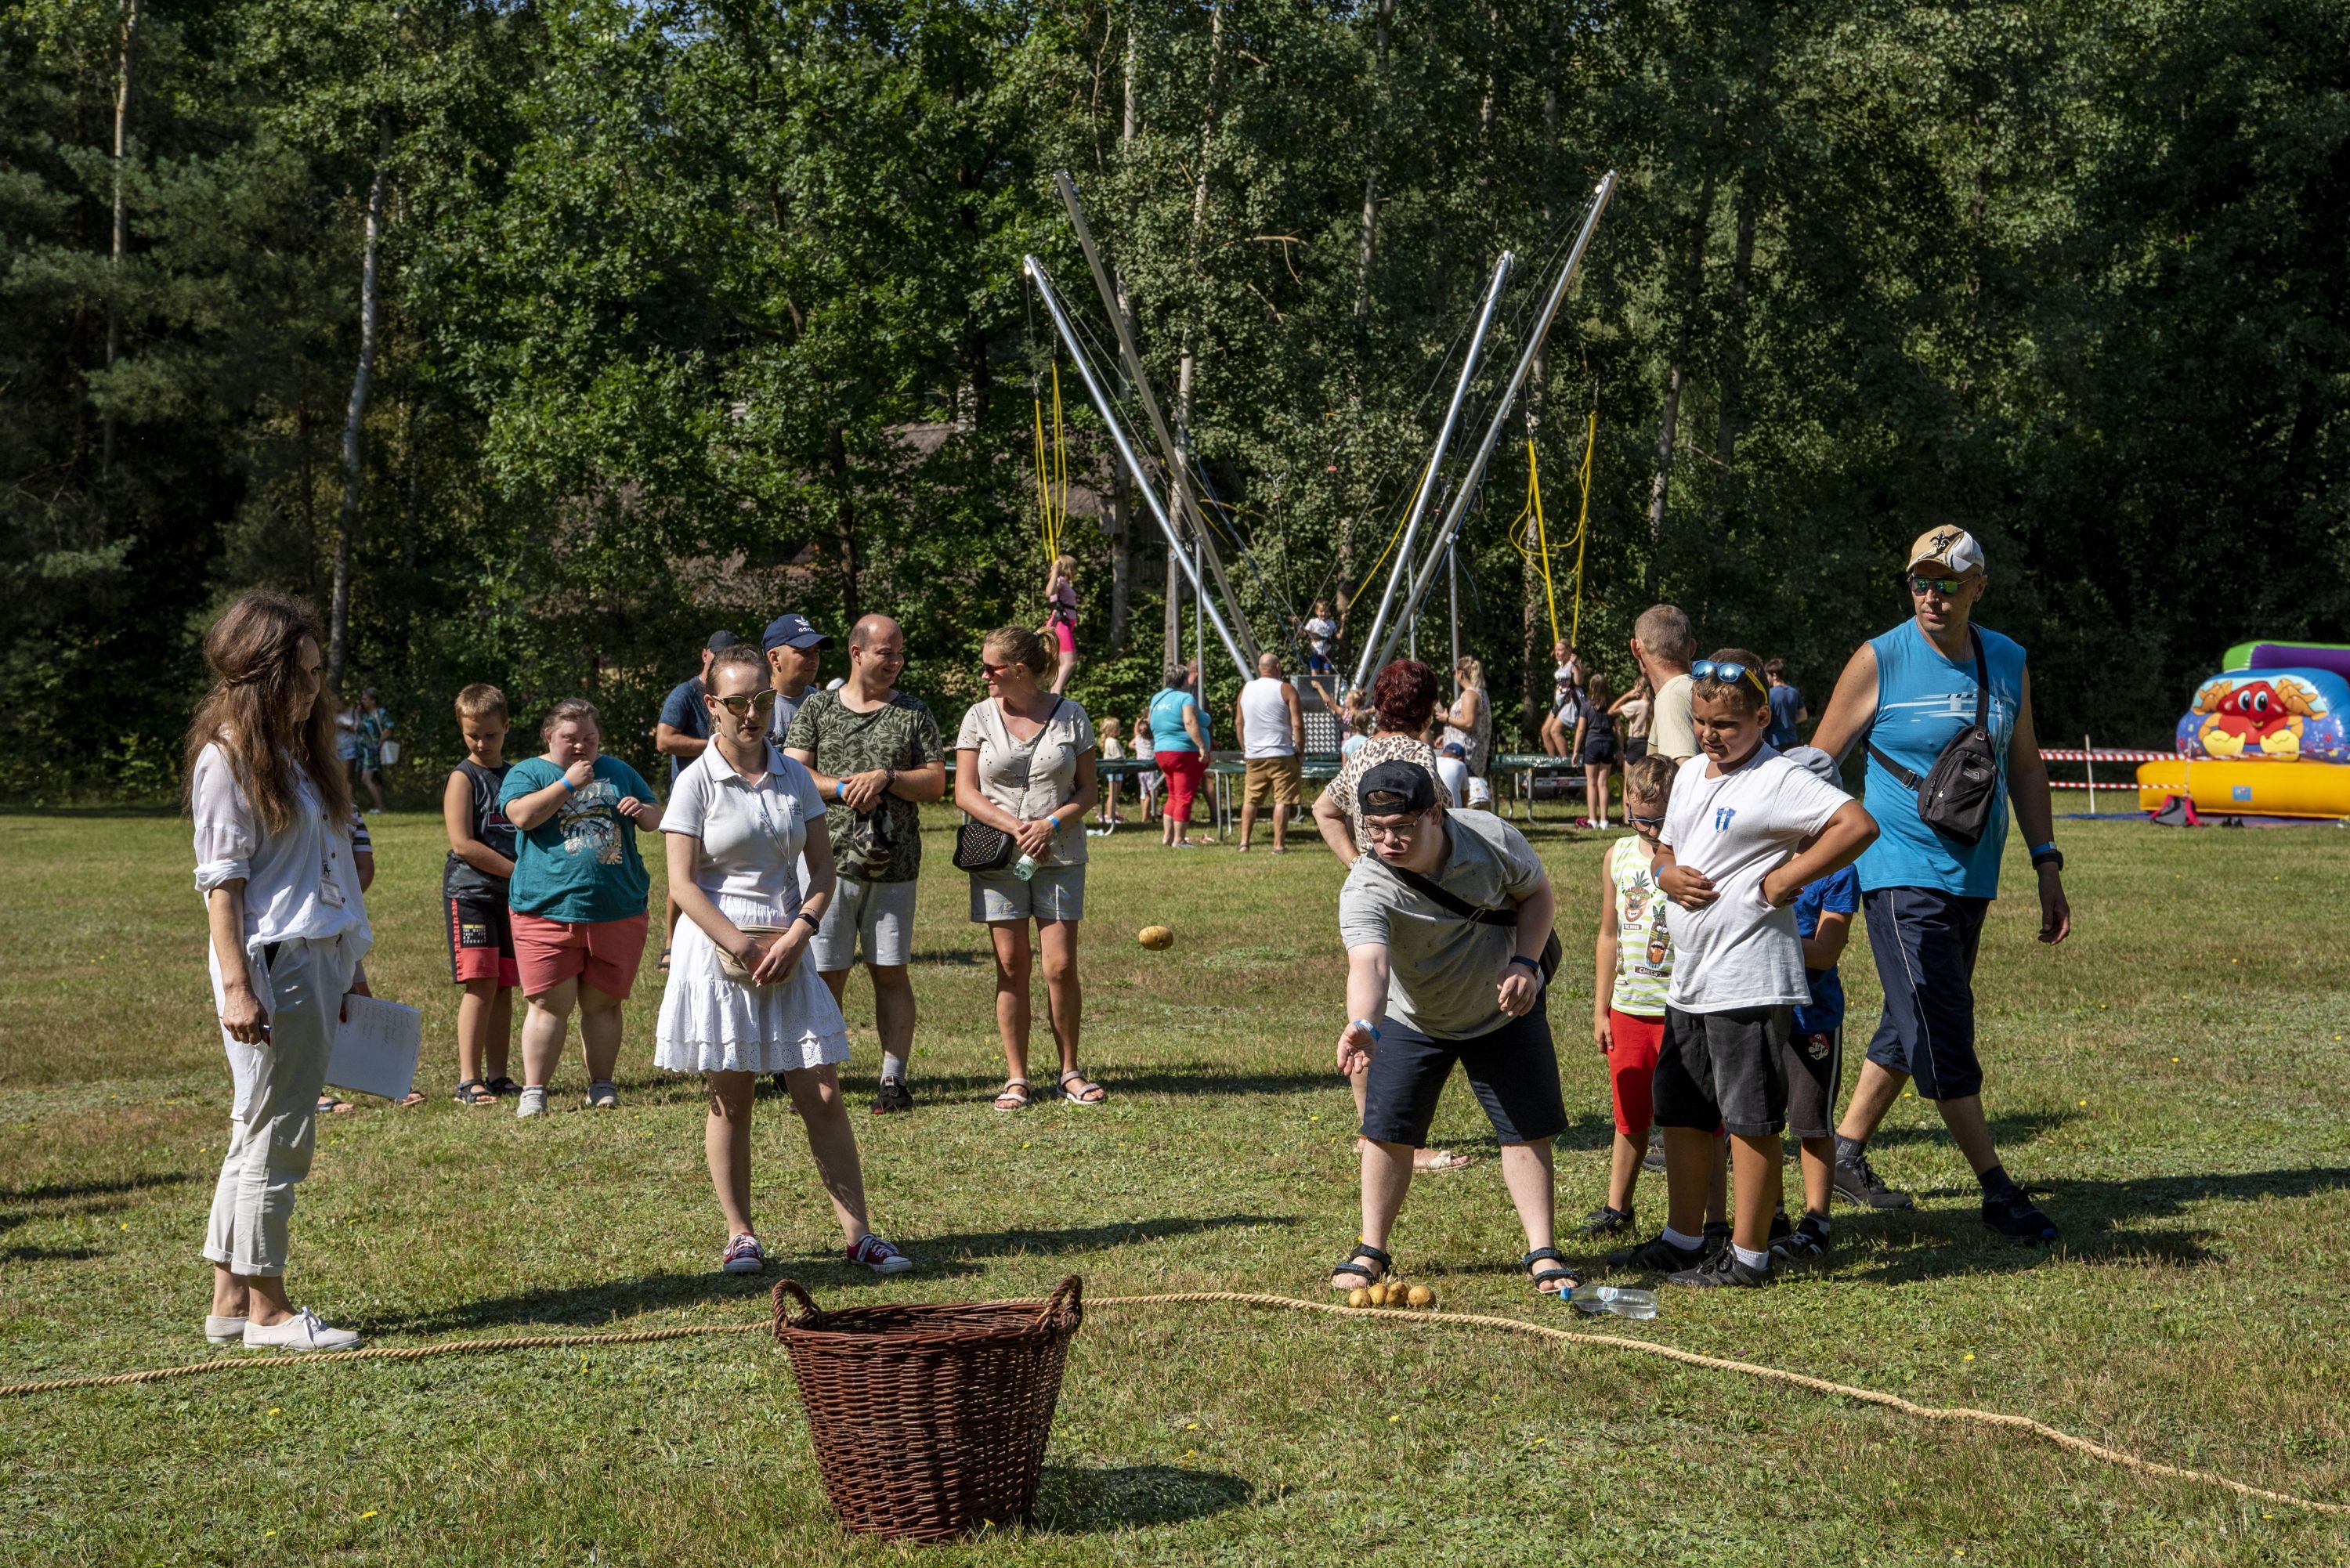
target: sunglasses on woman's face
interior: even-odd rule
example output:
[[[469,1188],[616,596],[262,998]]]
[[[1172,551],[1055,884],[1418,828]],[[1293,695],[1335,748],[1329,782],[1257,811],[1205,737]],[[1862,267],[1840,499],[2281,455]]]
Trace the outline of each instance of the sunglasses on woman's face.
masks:
[[[763,715],[772,711],[776,694],[771,687],[753,693],[718,697],[714,700],[738,719],[749,716],[754,712]]]
[[[983,677],[988,680],[998,680],[1010,670],[1011,666],[990,663],[983,661],[982,668]]]
[[[1701,659],[1691,663],[1690,673],[1693,680],[1712,681],[1725,685],[1734,685],[1742,680],[1751,680],[1756,689],[1767,694],[1767,689],[1757,672],[1740,662]]]

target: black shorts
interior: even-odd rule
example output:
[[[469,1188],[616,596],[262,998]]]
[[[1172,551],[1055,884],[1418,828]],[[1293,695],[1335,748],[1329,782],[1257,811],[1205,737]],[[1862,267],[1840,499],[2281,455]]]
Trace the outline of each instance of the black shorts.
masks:
[[[1657,1125],[1713,1132],[1718,1127],[1732,1136],[1756,1137],[1781,1132],[1787,1119],[1789,1087],[1785,1055],[1792,1033],[1793,1008],[1784,1005],[1700,1013],[1668,1007],[1664,1038],[1653,1083]]]
[[[1423,1147],[1443,1088],[1455,1062],[1460,1063],[1500,1142],[1510,1144],[1546,1141],[1567,1127],[1544,992],[1534,1010],[1481,1036],[1464,1040],[1435,1039],[1393,1018],[1383,1025],[1367,1076],[1362,1135],[1378,1142]]]
[[[1586,735],[1583,763],[1587,767],[1604,767],[1612,765],[1616,759],[1616,742],[1613,736]]]
[[[1867,890],[1863,895],[1863,911],[1885,998],[1882,1020],[1867,1048],[1866,1059],[1892,1071],[1910,1075],[1919,1097],[1936,1101],[1978,1095],[1983,1078],[1976,1050],[1971,977],[1989,898],[1961,897],[1933,888],[1905,887]]]
[[[1623,757],[1627,763],[1639,761],[1648,754],[1648,742],[1646,736],[1633,736],[1625,738],[1623,745]]]
[[[1833,1135],[1835,1105],[1840,1085],[1842,1029],[1821,1033],[1792,1033],[1784,1053],[1788,1083],[1787,1131],[1796,1138],[1824,1138]]]
[[[478,980],[493,980],[504,987],[520,983],[509,907],[502,898],[444,897],[444,935],[447,941],[452,981],[461,984]]]

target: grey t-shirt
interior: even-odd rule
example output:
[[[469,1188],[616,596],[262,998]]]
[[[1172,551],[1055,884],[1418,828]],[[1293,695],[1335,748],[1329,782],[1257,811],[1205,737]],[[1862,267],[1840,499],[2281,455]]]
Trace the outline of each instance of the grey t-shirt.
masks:
[[[1501,972],[1516,948],[1513,929],[1463,919],[1405,883],[1374,854],[1364,854],[1354,862],[1339,896],[1339,925],[1343,945],[1385,944],[1390,961],[1388,1014],[1436,1039],[1469,1039],[1492,1032],[1506,1021],[1496,1002]],[[1468,904],[1504,909],[1544,882],[1545,872],[1534,849],[1515,828],[1491,813],[1447,814],[1443,820],[1450,837],[1450,856],[1432,880]]]

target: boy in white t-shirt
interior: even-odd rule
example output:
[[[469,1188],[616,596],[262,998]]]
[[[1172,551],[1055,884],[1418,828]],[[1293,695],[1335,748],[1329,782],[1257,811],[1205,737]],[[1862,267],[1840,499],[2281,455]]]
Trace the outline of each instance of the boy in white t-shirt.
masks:
[[[1858,801],[1762,744],[1771,712],[1760,659],[1731,648],[1691,665],[1692,721],[1700,751],[1678,774],[1654,865],[1658,886],[1676,907],[1670,917],[1675,956],[1654,1089],[1655,1116],[1665,1135],[1669,1220],[1660,1236],[1609,1262],[1666,1273],[1668,1284],[1758,1287],[1771,1281],[1770,1228],[1788,1105],[1786,1061],[1794,1008],[1810,1000],[1794,903],[1803,887],[1851,863],[1877,836],[1877,825]],[[1735,1200],[1731,1245],[1708,1259],[1701,1241],[1716,1126],[1731,1136]]]

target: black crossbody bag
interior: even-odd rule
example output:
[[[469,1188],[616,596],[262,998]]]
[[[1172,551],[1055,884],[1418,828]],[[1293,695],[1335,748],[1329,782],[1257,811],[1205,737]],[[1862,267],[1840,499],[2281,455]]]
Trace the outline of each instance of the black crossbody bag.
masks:
[[[998,872],[1013,865],[1020,854],[1016,839],[1009,833],[982,823],[967,815],[958,832],[951,864],[957,868],[972,873]],[[1030,752],[1029,778],[1033,785],[1035,751],[1041,743],[1045,729],[1041,727]],[[1068,699],[1060,696],[1044,724],[1047,728]]]
[[[1384,861],[1384,867],[1409,886],[1459,918],[1478,924],[1516,929],[1518,923],[1515,909],[1495,909],[1471,904],[1428,877]],[[1541,977],[1545,986],[1554,977],[1564,955],[1561,944],[1555,929],[1550,933],[1538,961]]]
[[[1939,834],[1963,846],[1977,845],[1987,831],[1999,784],[1997,747],[1988,729],[1989,692],[1987,660],[1980,631],[1970,625],[1978,691],[1974,720],[1950,738],[1923,778],[1896,763],[1869,742],[1867,753],[1906,787],[1916,791],[1920,820]]]

